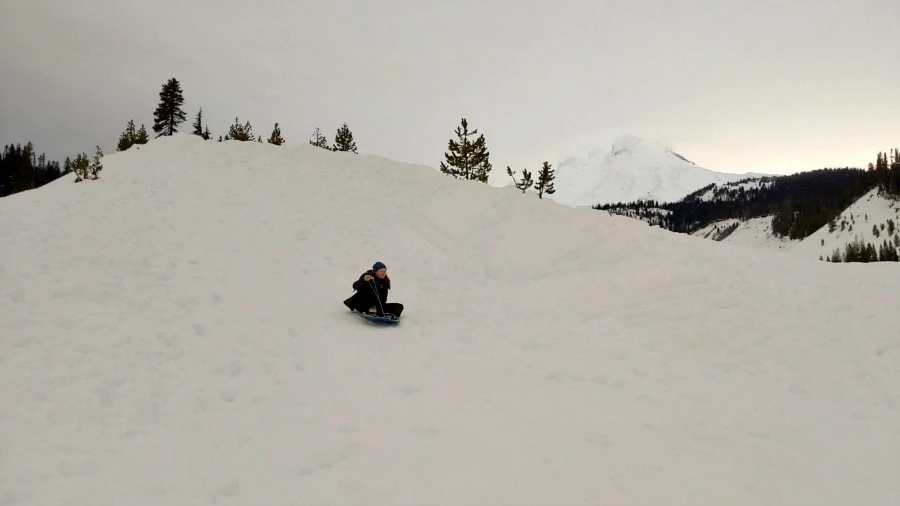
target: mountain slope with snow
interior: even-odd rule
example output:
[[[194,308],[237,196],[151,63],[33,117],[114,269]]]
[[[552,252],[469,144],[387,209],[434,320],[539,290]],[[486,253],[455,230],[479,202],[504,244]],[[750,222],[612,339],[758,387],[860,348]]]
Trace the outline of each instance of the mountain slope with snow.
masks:
[[[734,219],[720,220],[710,224],[692,233],[691,235],[739,245],[790,252],[806,258],[831,259],[838,252],[839,256],[845,252],[848,244],[859,242],[865,244],[871,244],[877,249],[883,245],[894,248],[900,255],[900,201],[882,196],[876,188],[866,193],[828,224],[801,240],[792,240],[776,236],[772,230],[772,215],[744,220]]]
[[[592,149],[574,152],[556,161],[556,193],[546,198],[570,206],[589,206],[597,204],[653,200],[667,202],[678,200],[688,194],[713,183],[722,183],[760,176],[763,174],[736,174],[717,172],[700,167],[684,157],[656,143],[633,134],[619,133],[607,143],[598,140]]]
[[[900,271],[887,264],[835,265],[696,239],[588,209],[575,209],[477,183],[455,180],[424,167],[302,146],[205,141],[182,134],[106,156],[101,180],[73,184],[70,175],[35,190],[0,199],[0,471],[0,504],[22,506],[59,504],[128,505],[467,504],[672,504],[750,506],[781,504],[888,506],[900,495],[900,345],[897,341]],[[377,259],[386,262],[393,282],[390,299],[407,304],[401,324],[377,327],[352,315],[341,303],[357,276]]]

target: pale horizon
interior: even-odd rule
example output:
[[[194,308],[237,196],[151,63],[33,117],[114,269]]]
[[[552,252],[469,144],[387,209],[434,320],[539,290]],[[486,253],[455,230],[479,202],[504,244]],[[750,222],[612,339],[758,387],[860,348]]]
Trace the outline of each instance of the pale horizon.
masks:
[[[900,69],[890,63],[898,56],[900,3],[886,0],[829,4],[808,1],[769,5],[764,2],[542,2],[523,10],[521,2],[494,1],[428,5],[400,0],[299,5],[279,2],[162,2],[129,5],[105,0],[27,2],[14,0],[16,20],[0,34],[5,50],[0,60],[5,73],[0,104],[0,143],[34,142],[37,151],[58,160],[101,146],[109,155],[129,119],[150,129],[161,85],[174,76],[183,84],[187,119],[179,128],[186,133],[200,107],[215,140],[238,116],[266,138],[277,121],[288,144],[306,143],[317,126],[332,140],[336,128],[347,121],[361,152],[437,168],[462,116],[485,136],[496,173],[508,166],[537,168],[558,144],[596,132],[626,129],[652,133],[652,137],[702,167],[722,172],[788,173],[827,167],[865,167],[878,153],[899,146]]]

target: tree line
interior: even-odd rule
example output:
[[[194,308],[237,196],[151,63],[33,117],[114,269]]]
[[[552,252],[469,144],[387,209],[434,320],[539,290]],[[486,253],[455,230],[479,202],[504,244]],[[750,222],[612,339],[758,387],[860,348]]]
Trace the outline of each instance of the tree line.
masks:
[[[448,140],[448,149],[439,165],[441,172],[458,179],[487,183],[492,167],[485,137],[475,129],[470,130],[467,119],[463,117],[455,132],[457,138]],[[183,92],[177,79],[171,78],[163,87],[160,93],[160,101],[155,112],[153,129],[157,136],[171,135],[177,132],[180,124],[185,121]],[[522,177],[517,179],[511,168],[507,166],[507,172],[513,179],[515,186],[524,193],[533,187],[539,198],[555,192],[554,186],[555,174],[551,165],[546,160],[539,171],[537,181],[533,180],[530,171],[524,168]],[[308,144],[329,150],[358,153],[356,139],[345,121],[336,131],[331,144],[318,126],[314,130]],[[254,136],[249,120],[242,123],[237,116],[225,135],[219,137],[219,141],[230,140],[263,142],[261,136]],[[202,107],[194,120],[192,133],[207,140],[211,139],[209,128],[202,123]],[[280,145],[286,142],[276,121],[267,143]],[[132,121],[122,138],[130,139],[128,132],[134,130]]]
[[[32,142],[27,142],[24,146],[20,143],[6,145],[0,155],[0,198],[16,193],[34,189],[53,181],[66,174],[74,173],[76,177],[74,182],[99,179],[99,174],[103,167],[100,161],[103,155],[101,148],[96,146],[93,158],[89,158],[86,153],[79,153],[73,158],[67,156],[61,165],[58,161],[48,160],[44,153],[37,155]]]
[[[41,186],[71,172],[76,174],[75,182],[97,178],[102,166],[98,159],[103,156],[100,147],[96,146],[94,160],[89,160],[86,153],[79,153],[73,159],[68,157],[62,165],[54,161],[47,161],[45,156],[35,157],[33,144],[29,143],[25,147],[11,145],[6,147],[0,161],[0,197]],[[484,135],[469,129],[467,119],[462,117],[461,124],[456,130],[456,140],[451,138],[448,143],[448,150],[439,166],[441,172],[454,178],[487,183],[492,167]],[[172,76],[161,86],[158,103],[153,113],[152,130],[156,138],[173,135],[179,132],[186,119],[184,91],[178,79]],[[534,180],[529,170],[523,169],[521,178],[517,178],[511,168],[507,166],[507,173],[512,177],[516,187],[524,193],[532,189],[539,198],[554,193],[555,172],[546,160]],[[308,143],[330,151],[358,153],[357,144],[349,125],[345,122],[337,128],[331,141],[316,126]],[[151,138],[143,123],[138,128],[133,118],[128,120],[116,143],[116,151],[124,151],[135,145],[146,144]],[[263,136],[255,134],[251,122],[237,117],[223,135],[218,135],[218,142],[229,140],[263,143]],[[213,136],[208,125],[204,121],[204,112],[201,106],[194,117],[191,133],[209,141]],[[277,121],[265,142],[275,145],[283,145],[286,141]]]

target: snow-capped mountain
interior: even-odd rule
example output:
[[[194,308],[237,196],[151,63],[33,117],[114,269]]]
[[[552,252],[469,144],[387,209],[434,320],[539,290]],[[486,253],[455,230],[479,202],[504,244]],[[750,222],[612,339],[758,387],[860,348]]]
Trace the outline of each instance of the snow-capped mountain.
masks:
[[[599,135],[587,149],[574,149],[555,160],[556,176],[555,193],[546,197],[559,203],[570,206],[587,206],[606,203],[629,202],[639,200],[675,201],[694,191],[714,183],[722,183],[765,175],[754,173],[737,174],[718,172],[701,167],[685,157],[656,142],[632,133],[615,132],[605,139]]]

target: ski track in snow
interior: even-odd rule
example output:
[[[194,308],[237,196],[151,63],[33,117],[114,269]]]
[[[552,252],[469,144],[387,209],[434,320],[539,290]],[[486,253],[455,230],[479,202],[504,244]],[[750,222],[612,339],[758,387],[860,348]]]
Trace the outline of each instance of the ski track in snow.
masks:
[[[900,495],[900,353],[896,352],[899,272],[885,265],[830,265],[653,230],[633,220],[564,206],[472,183],[457,182],[419,167],[310,148],[210,142],[180,135],[105,158],[102,180],[73,184],[68,176],[38,190],[0,199],[0,277],[2,417],[0,421],[0,505],[120,504],[501,504],[892,505]],[[377,326],[358,318],[341,305],[353,280],[375,260],[385,260],[394,282],[391,298],[408,306],[399,326]]]

